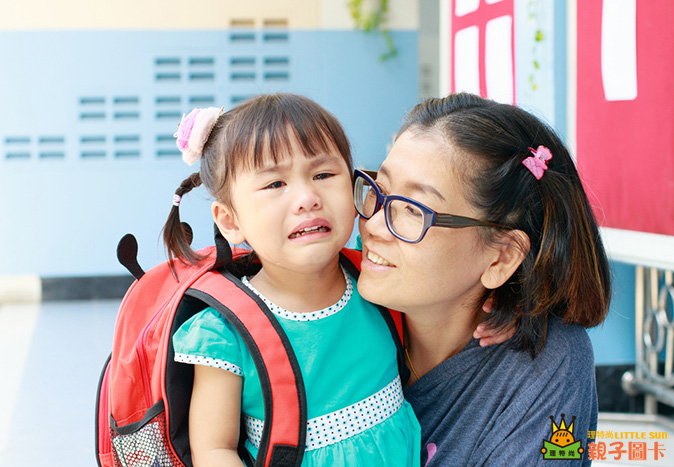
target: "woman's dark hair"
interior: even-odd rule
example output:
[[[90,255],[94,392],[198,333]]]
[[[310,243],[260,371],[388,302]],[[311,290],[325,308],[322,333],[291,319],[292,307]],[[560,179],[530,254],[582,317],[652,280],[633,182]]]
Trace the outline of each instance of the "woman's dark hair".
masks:
[[[570,323],[592,328],[604,320],[608,311],[611,293],[610,269],[597,224],[573,160],[561,140],[551,128],[534,116],[518,107],[497,103],[465,92],[440,99],[430,99],[416,106],[407,117],[399,133],[406,131],[439,135],[457,150],[464,167],[465,193],[468,200],[482,212],[484,219],[523,231],[528,235],[531,245],[521,265],[506,283],[493,291],[487,289],[478,309],[490,295],[493,299],[493,307],[487,323],[494,327],[502,327],[514,322],[518,325],[513,345],[519,349],[528,351],[535,357],[546,341],[548,317],[551,313]],[[542,178],[538,181],[522,163],[539,144],[549,148],[553,156]],[[482,240],[487,244],[499,241],[504,231],[488,227],[479,227]]]
[[[259,168],[267,161],[279,162],[283,158],[293,155],[293,145],[298,145],[305,157],[313,157],[330,152],[336,148],[347,164],[350,173],[353,169],[349,142],[341,125],[333,115],[315,102],[303,96],[285,93],[278,93],[253,97],[221,115],[217,120],[204,146],[201,162],[200,171],[185,179],[175,193],[180,197],[203,183],[212,197],[231,206],[231,182],[235,179],[237,170]],[[178,206],[173,206],[163,230],[164,243],[169,259],[175,257],[194,263],[202,259],[190,247],[191,233],[180,221]]]

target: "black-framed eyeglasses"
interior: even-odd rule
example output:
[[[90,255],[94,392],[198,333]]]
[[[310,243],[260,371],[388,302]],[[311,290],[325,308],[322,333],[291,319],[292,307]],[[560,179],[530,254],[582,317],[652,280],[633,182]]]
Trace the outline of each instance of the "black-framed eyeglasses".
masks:
[[[386,225],[390,232],[399,239],[408,243],[417,243],[421,241],[430,227],[435,226],[449,228],[462,228],[474,226],[485,226],[506,229],[513,229],[501,224],[460,216],[444,213],[438,213],[419,202],[403,196],[393,195],[384,195],[372,177],[363,171],[355,169],[354,178],[354,202],[358,214],[365,219],[370,219],[380,208],[384,208]],[[375,172],[368,172],[376,176]]]

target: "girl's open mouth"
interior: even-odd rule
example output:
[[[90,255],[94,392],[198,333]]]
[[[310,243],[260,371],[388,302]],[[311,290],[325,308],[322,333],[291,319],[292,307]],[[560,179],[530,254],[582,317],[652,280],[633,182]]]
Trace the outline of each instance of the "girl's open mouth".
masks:
[[[304,228],[292,233],[288,238],[293,239],[308,235],[319,233],[326,233],[330,231],[330,228],[322,225]]]

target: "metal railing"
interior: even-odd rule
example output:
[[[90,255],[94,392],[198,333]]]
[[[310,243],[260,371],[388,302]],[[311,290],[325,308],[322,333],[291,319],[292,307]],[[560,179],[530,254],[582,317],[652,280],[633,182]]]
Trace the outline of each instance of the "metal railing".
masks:
[[[626,372],[622,378],[622,387],[628,395],[645,395],[644,409],[646,416],[657,414],[657,403],[661,402],[674,407],[674,236],[631,231],[608,228],[602,228],[602,237],[610,259],[624,263],[634,265],[635,271],[635,370]]]
[[[674,276],[673,270],[637,265],[635,297],[636,302],[635,317],[636,359],[635,370],[624,373],[622,380],[623,389],[630,395],[645,394],[645,414],[656,414],[658,401],[674,407]]]

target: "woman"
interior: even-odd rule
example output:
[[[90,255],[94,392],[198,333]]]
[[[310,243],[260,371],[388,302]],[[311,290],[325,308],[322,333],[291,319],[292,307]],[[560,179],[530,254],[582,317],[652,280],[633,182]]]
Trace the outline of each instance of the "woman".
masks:
[[[404,394],[415,410],[422,427],[422,466],[514,465],[533,466],[550,459],[581,457],[587,465],[587,431],[596,429],[597,407],[592,346],[584,329],[604,321],[610,301],[610,272],[596,223],[572,159],[560,139],[545,124],[523,110],[465,93],[427,101],[415,107],[404,123],[389,154],[378,170],[376,182],[361,172],[356,178],[355,196],[363,245],[363,262],[358,287],[363,298],[405,313],[407,365],[412,372]],[[503,326],[517,324],[515,337],[503,344],[482,348],[475,338],[486,324]],[[480,308],[491,297],[493,310],[488,316]]]

